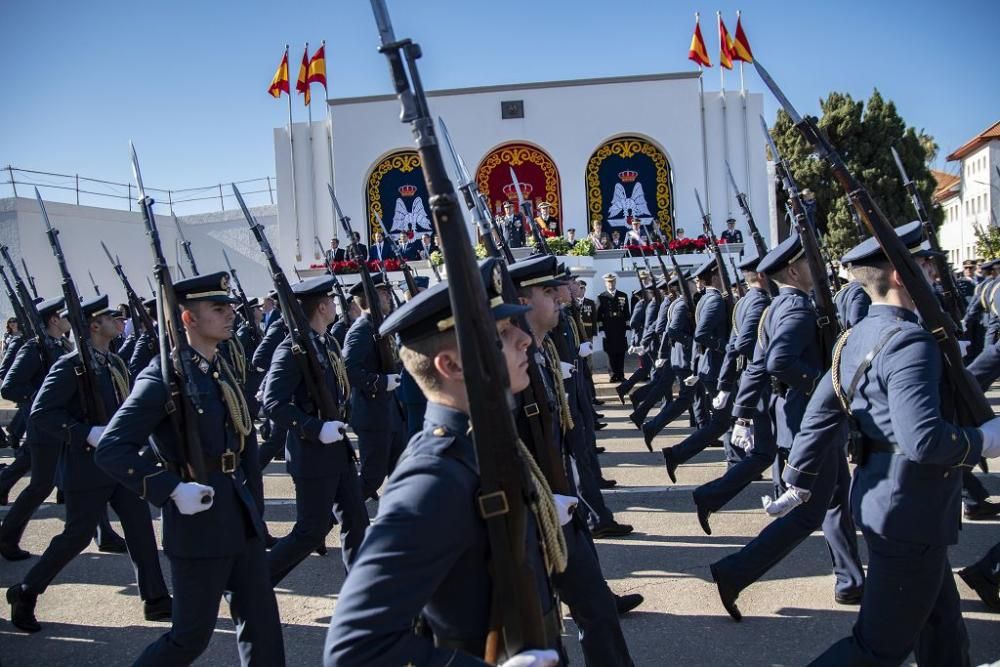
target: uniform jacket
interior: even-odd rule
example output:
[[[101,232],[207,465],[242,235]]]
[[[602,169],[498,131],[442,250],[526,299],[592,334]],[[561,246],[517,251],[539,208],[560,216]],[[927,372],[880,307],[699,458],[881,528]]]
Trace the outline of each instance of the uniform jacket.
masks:
[[[628,298],[624,292],[616,290],[613,295],[604,290],[596,298],[597,307],[595,317],[598,330],[605,332],[604,349],[609,352],[624,352],[626,348],[626,330],[630,317],[630,310]]]
[[[842,328],[846,329],[851,327],[865,317],[871,304],[871,298],[858,281],[850,281],[833,296],[834,303]]]
[[[648,351],[654,350],[658,347],[659,341],[657,334],[656,327],[662,301],[649,300],[644,309],[644,322],[642,328],[641,345]]]
[[[771,303],[770,294],[764,289],[757,287],[751,287],[745,296],[738,301],[734,309],[733,324],[719,376],[719,390],[732,392],[736,388],[741,373],[753,357],[757,342],[757,335],[761,317],[765,309]]]
[[[717,381],[722,364],[729,332],[729,315],[725,301],[720,292],[713,288],[708,288],[704,297],[698,303],[695,309],[696,326],[694,336],[700,352],[697,370],[699,378],[705,382],[713,383]]]
[[[3,358],[0,361],[0,382],[5,377],[16,357],[18,350],[22,347],[26,340],[24,334],[8,339],[4,348]]]
[[[628,328],[632,330],[634,334],[634,340],[638,343],[643,334],[646,315],[647,303],[647,299],[643,298],[636,302],[632,310],[631,317],[629,321]]]
[[[584,296],[579,303],[580,315],[585,328],[584,334],[586,339],[591,339],[595,335],[596,329],[596,321],[597,307],[595,301]]]
[[[40,351],[38,340],[34,338],[26,340],[17,351],[14,359],[0,386],[0,396],[19,405],[29,405],[40,387],[51,365],[70,349],[69,343],[63,338],[53,338],[46,335],[44,340],[45,352]]]
[[[381,367],[372,324],[366,313],[356,319],[348,330],[343,348],[343,356],[351,388],[351,423],[355,430],[384,431],[394,431],[402,428],[401,408],[394,391],[387,391],[387,374]],[[394,368],[389,372],[398,373],[398,369]]]
[[[668,309],[668,323],[666,329],[666,334],[659,354],[660,358],[667,358],[667,351],[669,350],[670,363],[674,370],[684,373],[684,377],[690,372],[692,357],[692,343],[694,336],[694,327],[691,315],[685,299],[681,297],[672,302]]]
[[[523,216],[514,213],[510,219],[503,217],[500,222],[504,238],[510,248],[524,247],[526,237]]]
[[[382,261],[390,259],[396,259],[396,255],[393,250],[392,245],[388,240],[384,239],[379,245],[373,245],[369,248],[368,255],[369,261]]]
[[[158,348],[157,331],[152,332],[144,331],[137,338],[132,353],[128,359],[128,365],[130,376],[134,378],[140,374],[157,354]]]

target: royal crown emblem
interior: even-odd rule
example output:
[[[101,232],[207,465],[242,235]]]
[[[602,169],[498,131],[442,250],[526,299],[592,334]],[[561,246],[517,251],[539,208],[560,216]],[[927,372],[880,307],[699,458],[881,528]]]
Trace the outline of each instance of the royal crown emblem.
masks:
[[[513,183],[503,186],[502,190],[507,199],[515,203],[518,199],[517,187]],[[530,196],[533,190],[533,186],[529,183],[521,182],[517,185],[519,185],[523,197],[527,200]]]
[[[417,187],[411,184],[407,184],[399,187],[398,191],[402,197],[407,198],[411,197],[415,195],[417,191]]]
[[[633,170],[625,170],[618,172],[618,179],[624,183],[631,183],[635,181],[638,177],[638,172]]]

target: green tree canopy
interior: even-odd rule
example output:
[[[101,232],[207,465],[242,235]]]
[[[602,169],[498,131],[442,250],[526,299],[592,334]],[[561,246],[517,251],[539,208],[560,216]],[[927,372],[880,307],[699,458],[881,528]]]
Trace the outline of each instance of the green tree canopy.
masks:
[[[822,114],[818,122],[857,179],[870,191],[875,201],[894,227],[917,218],[889,148],[895,146],[909,176],[913,179],[934,225],[938,226],[943,220],[943,211],[930,205],[936,183],[930,172],[928,150],[937,149],[932,136],[907,126],[898,113],[893,102],[885,100],[876,88],[866,104],[844,93],[833,92],[820,102]],[[790,164],[793,177],[800,189],[809,188],[816,196],[817,225],[830,254],[835,259],[861,240],[844,192],[832,176],[826,163],[814,155],[811,147],[792,125],[790,117],[781,109],[771,132],[778,149]],[[779,185],[777,198],[779,217],[787,197]]]

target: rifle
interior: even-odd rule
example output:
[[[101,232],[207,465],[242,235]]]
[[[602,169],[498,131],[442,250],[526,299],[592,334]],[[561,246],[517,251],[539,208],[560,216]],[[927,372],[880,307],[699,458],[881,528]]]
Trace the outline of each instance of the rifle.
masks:
[[[283,320],[289,332],[293,356],[300,368],[307,392],[317,406],[319,418],[325,421],[342,421],[343,417],[339,406],[325,379],[325,364],[320,362],[317,348],[311,334],[312,328],[301,304],[295,296],[286,275],[280,266],[262,226],[255,219],[246,205],[239,190],[235,184],[231,184],[234,195],[253,234],[268,264]]]
[[[397,360],[393,347],[393,342],[379,333],[384,317],[381,308],[381,298],[372,280],[365,257],[363,257],[351,229],[349,217],[345,216],[337,199],[332,185],[328,184],[328,190],[335,208],[337,216],[348,238],[352,239],[350,248],[359,269],[359,275],[366,301],[369,307],[369,317],[372,326],[375,343],[379,358],[380,368],[383,373],[395,373],[398,367]],[[391,290],[391,286],[386,283],[386,288]]]
[[[506,369],[484,288],[453,185],[448,178],[416,63],[422,52],[412,40],[396,40],[384,0],[371,0],[381,43],[380,51],[387,57],[395,91],[402,107],[401,121],[410,123],[421,160],[431,208],[445,260],[455,329],[469,399],[471,430],[479,462],[481,486],[478,502],[488,533],[497,617],[487,637],[485,659],[494,664],[502,654],[511,656],[524,650],[546,648],[553,638],[546,637],[539,596],[532,574],[525,562],[524,527],[527,489],[515,443],[518,437],[511,411],[501,406],[513,406]]]
[[[667,279],[669,272],[663,260],[661,251],[656,242],[651,242],[650,244],[660,267],[663,278]],[[640,224],[646,233],[648,238],[652,239],[645,222]],[[667,243],[663,243],[663,246],[666,247]]]
[[[799,235],[813,284],[813,297],[818,315],[819,342],[823,361],[823,368],[829,368],[832,363],[832,350],[840,331],[839,322],[824,264],[812,221],[808,216],[798,188],[793,179],[790,166],[780,153],[770,135],[764,119],[760,119],[765,138],[775,159],[776,173],[789,197],[791,219]]]
[[[729,255],[730,265],[732,269],[738,296],[741,298],[746,295],[746,291],[743,285],[740,272],[731,254]]]
[[[189,264],[193,276],[199,275],[199,273],[193,254],[190,241],[186,239],[178,219],[176,215],[172,213],[172,217],[177,231],[180,242]]]
[[[35,193],[52,251],[57,261],[62,279],[62,287],[67,315],[75,340],[83,373],[78,372],[82,406],[86,417],[85,421],[99,425],[107,425],[108,415],[98,385],[96,366],[90,341],[89,324],[84,314],[80,296],[68,268],[58,237],[59,231],[52,227],[43,202],[36,186]]]
[[[0,264],[0,276],[4,284],[5,292],[22,334],[29,338],[35,336],[31,323],[18,298],[2,264]]]
[[[731,169],[727,159],[725,163],[727,174],[737,198],[738,203],[746,219],[752,240],[753,240],[759,258],[763,258],[767,254],[768,250],[763,238],[755,222],[749,203],[747,196],[738,186],[731,171]]]
[[[31,274],[26,264],[24,257],[22,256],[20,259],[22,266],[24,270],[27,281],[30,286],[32,295],[34,299],[38,299],[39,297],[34,277]]]
[[[249,301],[242,286],[236,270],[232,265],[224,248],[222,251],[227,267],[228,271],[232,277],[237,297],[240,301],[239,308],[247,325],[250,332],[251,346],[255,349],[260,342],[260,336],[261,332],[254,319],[253,309],[250,306]]]
[[[393,252],[397,257],[400,264],[400,268],[404,275],[404,280],[411,298],[417,294],[417,290],[413,268],[409,266],[398,243],[389,233],[380,215],[376,212],[375,214],[376,220],[385,238],[389,240]],[[385,272],[383,262],[383,274]]]
[[[101,294],[99,287],[96,282],[92,273],[89,269],[88,274],[93,288],[95,292],[95,295],[100,296]]]
[[[148,275],[144,277],[146,278],[147,285],[150,290],[153,299],[157,299],[157,291],[153,286],[151,281]],[[116,262],[119,264],[121,262]]]
[[[894,147],[889,147],[901,176],[904,185],[909,194],[930,249],[936,253],[933,260],[942,288],[942,296],[947,311],[956,323],[960,323],[964,317],[964,312],[959,302],[957,287],[953,274],[948,264],[945,254],[941,252],[941,246],[915,184],[913,180],[909,178],[898,153]]]
[[[314,235],[314,241],[319,252],[320,256],[324,258],[324,266],[326,273],[332,277],[335,291],[342,314],[346,321],[350,323],[349,307],[342,282],[333,270],[331,262],[326,261],[326,254],[318,237]]]
[[[25,329],[25,335],[32,335],[38,343],[39,351],[46,366],[50,366],[55,361],[48,352],[48,348],[45,344],[46,327],[39,314],[36,303],[29,292],[27,286],[21,277],[13,260],[10,255],[8,246],[0,244],[0,255],[7,264],[14,282],[14,288],[22,310],[25,314],[27,325]]]
[[[455,148],[446,125],[439,115],[438,122],[446,145],[452,158],[459,181],[459,189],[462,193],[468,210],[472,213],[473,219],[489,256],[501,258],[508,265],[515,261],[513,255],[504,238],[502,232],[491,214],[483,196],[461,157]]]
[[[152,319],[145,307],[142,300],[134,290],[131,285],[120,263],[117,258],[113,258],[105,243],[101,240],[101,245],[104,251],[124,288],[129,306],[133,314],[133,317],[137,317],[143,329],[151,335],[155,331]]]
[[[537,246],[538,252],[544,255],[549,255],[551,252],[537,222],[531,214],[531,209],[530,205],[524,198],[521,190],[520,185],[513,167],[509,167],[512,183],[517,194],[518,201],[522,214],[527,222]]]
[[[716,237],[712,228],[710,214],[706,213],[701,202],[699,193],[696,188],[695,193],[696,201],[699,209],[703,224],[703,230],[709,244],[709,248],[715,256],[718,273],[722,284],[721,293],[727,308],[727,313],[731,314],[733,311],[734,304],[728,281],[728,275]]]
[[[179,443],[180,461],[176,462],[182,475],[202,484],[209,483],[197,419],[203,412],[199,390],[194,378],[198,371],[193,351],[187,339],[179,304],[162,246],[153,211],[154,200],[146,195],[134,146],[130,141],[130,156],[144,225],[149,238],[154,262],[153,273],[159,287],[157,302],[159,326],[159,351],[162,377],[167,393],[165,409]],[[206,493],[201,500],[203,504],[211,503],[211,497]]]
[[[801,117],[765,69],[755,59],[754,66],[765,83],[791,118],[794,126],[830,167],[834,177],[841,185],[867,228],[877,240],[916,306],[926,329],[932,333],[941,349],[950,383],[955,394],[955,405],[972,424],[980,425],[993,417],[993,412],[981,388],[965,369],[962,352],[955,334],[956,324],[946,314],[925,278],[924,274],[866,188],[857,181],[827,137],[820,130],[814,119]]]

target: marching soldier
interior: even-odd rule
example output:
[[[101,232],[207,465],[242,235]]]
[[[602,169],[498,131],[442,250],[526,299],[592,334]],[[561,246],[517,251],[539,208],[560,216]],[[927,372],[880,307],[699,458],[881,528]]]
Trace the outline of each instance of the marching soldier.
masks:
[[[49,443],[59,443],[62,488],[65,494],[66,520],[62,533],[54,537],[40,559],[25,576],[22,582],[8,589],[6,596],[12,607],[11,623],[28,633],[42,629],[33,613],[37,599],[66,565],[86,547],[106,512],[106,505],[110,503],[123,524],[128,551],[133,563],[146,621],[157,621],[170,619],[171,600],[163,579],[148,505],[134,493],[109,477],[94,464],[94,452],[105,426],[89,421],[82,408],[79,352],[63,355],[51,368],[31,408],[33,429]],[[83,302],[82,309],[89,326],[90,345],[95,363],[97,390],[108,414],[112,414],[130,392],[130,380],[125,362],[109,350],[110,341],[117,335],[116,312],[109,309],[107,294]]]
[[[663,278],[656,286],[660,293],[659,305],[652,325],[643,330],[651,330],[652,334],[648,336],[644,333],[644,339],[648,340],[651,363],[653,369],[650,382],[629,395],[634,410],[628,417],[640,429],[650,409],[668,394],[672,395],[673,374],[670,365],[660,356],[660,352],[664,347],[664,343],[671,305],[674,303],[670,290],[671,285],[675,285],[676,281]],[[647,347],[647,343],[643,343],[643,348]]]
[[[214,632],[220,601],[226,593],[234,623],[242,664],[284,665],[284,650],[276,601],[270,581],[263,538],[265,531],[257,506],[248,488],[248,481],[260,475],[256,449],[246,439],[253,424],[233,371],[218,352],[218,345],[231,337],[234,314],[226,273],[220,272],[179,281],[174,284],[186,336],[197,365],[191,380],[198,388],[201,409],[194,416],[202,444],[207,485],[192,480],[186,461],[186,447],[167,413],[168,389],[159,357],[155,358],[136,380],[133,390],[103,432],[94,460],[110,477],[162,510],[163,549],[170,562],[174,594],[171,630],[146,648],[135,665],[185,665],[194,662],[206,648]],[[157,461],[139,453],[152,441]]]
[[[608,273],[603,276],[606,290],[597,295],[597,307],[595,315],[597,332],[603,335],[603,348],[608,356],[610,382],[624,382],[624,360],[627,347],[626,332],[631,313],[628,297],[624,292],[616,289],[617,277],[615,273]]]
[[[363,539],[368,520],[352,450],[345,433],[347,425],[342,421],[325,421],[317,417],[318,396],[312,395],[293,346],[292,336],[287,336],[274,353],[265,383],[263,402],[264,411],[276,426],[287,433],[286,448],[287,469],[296,487],[296,521],[290,533],[273,545],[268,555],[272,585],[276,585],[295,567],[323,542],[331,527],[331,508],[341,527],[342,554],[345,565],[349,568]],[[336,318],[332,276],[319,276],[293,285],[292,289],[310,323],[309,339],[315,347],[324,375],[323,379],[338,405],[344,405],[346,394],[346,372],[326,331]]]

